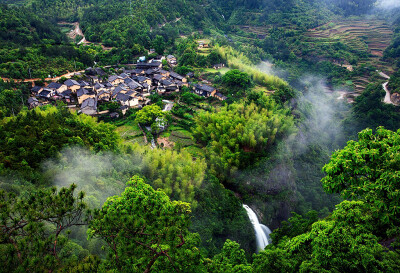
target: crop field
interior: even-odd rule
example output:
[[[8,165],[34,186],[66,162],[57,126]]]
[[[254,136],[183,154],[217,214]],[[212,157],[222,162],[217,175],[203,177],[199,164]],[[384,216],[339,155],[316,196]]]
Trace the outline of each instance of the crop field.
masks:
[[[357,66],[365,65],[374,67],[386,73],[394,72],[391,66],[381,60],[384,51],[390,44],[392,38],[393,32],[389,25],[382,20],[373,19],[369,20],[350,20],[338,22],[330,22],[314,29],[310,29],[306,35],[305,41],[313,49],[322,44],[328,44],[340,42],[348,46],[351,52],[358,53],[365,53],[366,57],[359,60]],[[369,83],[368,76],[364,75],[353,79],[353,87],[356,93],[361,93]]]

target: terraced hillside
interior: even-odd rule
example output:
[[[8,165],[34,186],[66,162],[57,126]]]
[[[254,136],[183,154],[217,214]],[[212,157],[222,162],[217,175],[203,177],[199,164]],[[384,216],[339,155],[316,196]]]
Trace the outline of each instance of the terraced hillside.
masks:
[[[336,63],[344,63],[349,70],[353,70],[353,66],[369,65],[377,69],[389,74],[393,72],[392,67],[381,59],[384,51],[390,44],[392,38],[393,32],[389,25],[384,20],[372,19],[370,20],[351,20],[331,22],[316,28],[309,30],[306,36],[306,42],[309,43],[311,48],[315,47],[319,47],[324,44],[330,44],[339,42],[345,45],[350,51],[362,57],[355,64],[351,65],[344,60],[331,60]],[[369,82],[366,74],[353,79],[354,90],[358,93],[363,91]],[[318,56],[318,52],[313,53]]]

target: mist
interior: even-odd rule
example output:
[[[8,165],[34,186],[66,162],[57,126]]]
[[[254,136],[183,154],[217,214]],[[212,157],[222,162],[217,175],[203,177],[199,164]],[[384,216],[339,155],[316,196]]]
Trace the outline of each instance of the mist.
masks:
[[[400,6],[400,1],[398,0],[380,0],[377,2],[377,6],[378,8],[387,9],[399,8]]]
[[[282,140],[270,151],[268,156],[251,169],[238,172],[234,182],[242,187],[246,187],[246,191],[263,197],[244,201],[252,207],[260,218],[262,223],[272,228],[278,227],[282,221],[287,220],[293,211],[301,214],[313,209],[319,211],[321,216],[325,216],[340,201],[337,196],[326,194],[320,181],[323,176],[322,167],[328,162],[333,151],[342,148],[346,142],[346,134],[342,122],[350,106],[343,100],[338,99],[340,94],[328,86],[324,78],[309,74],[301,76],[296,85],[301,94],[291,102],[292,113],[297,119],[297,133]]]
[[[100,153],[95,153],[80,147],[65,148],[56,159],[49,159],[43,163],[42,168],[45,175],[52,183],[55,187],[67,187],[73,183],[77,185],[77,192],[84,191],[86,195],[85,201],[92,207],[100,208],[109,196],[117,195],[121,193],[125,188],[126,183],[132,176],[140,171],[142,167],[141,161],[139,156],[121,154],[117,155],[110,152]]]

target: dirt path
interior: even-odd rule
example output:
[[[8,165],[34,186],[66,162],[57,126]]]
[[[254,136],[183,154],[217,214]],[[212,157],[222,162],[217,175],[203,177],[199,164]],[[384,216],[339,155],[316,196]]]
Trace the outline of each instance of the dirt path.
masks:
[[[387,86],[389,82],[388,81],[384,83],[383,82],[382,86],[386,93],[385,97],[384,98],[383,102],[387,104],[394,104],[391,100],[391,94],[387,87]],[[378,71],[377,69],[378,74],[382,77],[388,80],[390,79],[390,76],[389,76],[381,71]]]
[[[53,78],[45,78],[45,81],[57,81],[64,77],[68,79],[75,75],[77,73],[82,73],[86,70],[81,70],[79,71],[69,72],[60,76]],[[10,82],[12,79],[15,83],[16,82],[22,83],[21,82],[27,83],[29,82],[33,83],[33,82],[42,80],[41,78],[23,79],[25,80],[19,79],[13,79],[5,78],[1,78],[2,80],[6,82]]]
[[[391,94],[387,87],[388,83],[389,82],[384,82],[386,83],[382,84],[382,86],[386,93],[385,97],[383,102],[387,104],[394,104],[391,100]]]

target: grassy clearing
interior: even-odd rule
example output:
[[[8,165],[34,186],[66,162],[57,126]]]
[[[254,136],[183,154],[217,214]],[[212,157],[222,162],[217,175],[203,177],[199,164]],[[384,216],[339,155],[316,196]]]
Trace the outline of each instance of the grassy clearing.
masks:
[[[204,72],[209,73],[218,73],[218,72],[222,74],[223,75],[225,75],[228,71],[232,70],[228,67],[224,67],[220,69],[209,68],[205,69],[204,68]]]

